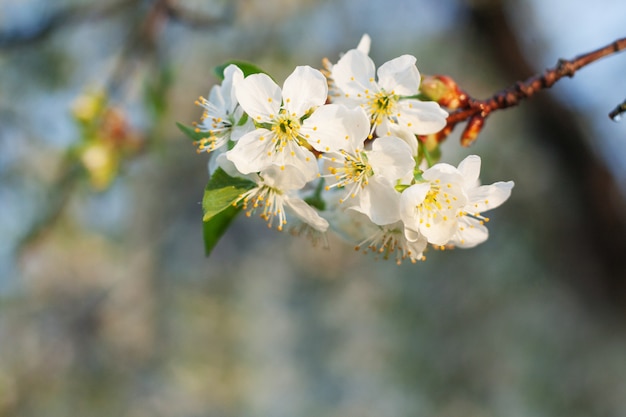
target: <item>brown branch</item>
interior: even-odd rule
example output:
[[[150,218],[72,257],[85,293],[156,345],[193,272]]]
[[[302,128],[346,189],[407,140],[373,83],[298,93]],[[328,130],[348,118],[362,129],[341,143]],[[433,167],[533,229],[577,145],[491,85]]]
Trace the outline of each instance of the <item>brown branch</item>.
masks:
[[[462,144],[467,147],[475,140],[484,123],[484,119],[492,112],[517,105],[521,100],[532,97],[536,93],[553,85],[563,77],[572,77],[580,69],[598,60],[626,49],[626,38],[621,38],[602,48],[578,56],[570,60],[560,59],[555,67],[548,69],[542,73],[533,76],[501,91],[486,100],[477,100],[468,96],[464,98],[459,109],[451,113],[447,119],[446,133],[451,132],[455,125],[464,121],[469,121],[468,126],[462,136]]]

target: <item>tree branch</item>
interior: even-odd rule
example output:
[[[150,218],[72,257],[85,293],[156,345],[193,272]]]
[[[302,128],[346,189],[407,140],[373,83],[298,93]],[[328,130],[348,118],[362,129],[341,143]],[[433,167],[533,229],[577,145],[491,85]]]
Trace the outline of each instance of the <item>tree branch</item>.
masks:
[[[468,120],[468,125],[461,138],[463,146],[469,146],[476,138],[484,123],[484,119],[492,112],[517,105],[522,100],[531,97],[539,91],[551,87],[563,77],[572,77],[580,69],[598,60],[626,49],[626,37],[615,41],[610,44],[596,50],[578,56],[570,60],[560,59],[555,67],[548,69],[541,74],[536,75],[498,92],[488,99],[478,100],[470,97],[465,92],[460,92],[463,96],[458,109],[450,114],[447,120],[446,137],[452,130],[456,124]]]

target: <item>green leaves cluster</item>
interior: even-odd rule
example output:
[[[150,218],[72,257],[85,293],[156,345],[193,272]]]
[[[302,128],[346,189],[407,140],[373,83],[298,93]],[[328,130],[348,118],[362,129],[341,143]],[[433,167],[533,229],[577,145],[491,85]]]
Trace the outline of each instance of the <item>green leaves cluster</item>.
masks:
[[[211,176],[205,188],[202,204],[203,212],[203,233],[205,252],[208,257],[219,240],[242,209],[239,201],[242,194],[254,187],[255,183],[247,179],[231,177],[219,167]],[[237,65],[242,71],[245,76],[257,73],[265,73],[262,69],[250,63],[242,61],[229,61],[213,69],[215,76],[221,80],[224,80],[224,70],[231,64]],[[176,122],[177,126],[185,136],[195,142],[201,140],[206,137],[207,133],[198,131],[193,127]]]

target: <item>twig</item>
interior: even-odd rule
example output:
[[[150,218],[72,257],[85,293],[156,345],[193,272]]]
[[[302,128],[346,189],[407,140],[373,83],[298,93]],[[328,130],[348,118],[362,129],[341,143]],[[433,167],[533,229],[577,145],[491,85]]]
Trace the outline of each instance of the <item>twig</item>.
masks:
[[[475,140],[483,125],[486,117],[492,112],[517,105],[521,100],[532,97],[536,93],[553,85],[563,77],[572,77],[580,69],[602,58],[616,53],[626,49],[626,38],[621,38],[602,48],[578,56],[570,60],[560,59],[555,67],[548,69],[542,73],[531,77],[499,92],[485,100],[477,100],[467,96],[459,109],[451,113],[447,119],[446,135],[452,131],[456,124],[465,121],[469,121],[468,125],[461,138],[463,146],[468,146]]]
[[[609,118],[616,122],[621,120],[623,114],[626,113],[626,100],[624,100],[624,101],[613,109],[609,114]]]

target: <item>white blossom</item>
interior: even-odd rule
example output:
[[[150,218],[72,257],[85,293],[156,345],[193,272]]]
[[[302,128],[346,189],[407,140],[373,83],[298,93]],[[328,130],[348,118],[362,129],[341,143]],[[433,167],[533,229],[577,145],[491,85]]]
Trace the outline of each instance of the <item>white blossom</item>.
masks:
[[[422,135],[435,133],[445,127],[447,114],[436,102],[424,102],[414,98],[419,93],[420,75],[416,65],[416,58],[410,55],[404,55],[387,62],[376,71],[375,65],[369,56],[361,50],[354,49],[347,52],[332,68],[330,77],[340,94],[332,97],[333,102],[343,103],[349,106],[360,106],[364,108],[369,116],[372,127],[372,133],[376,131],[378,136],[390,135],[392,126],[396,125],[418,135]],[[378,79],[374,78],[377,73]]]
[[[348,134],[342,120],[335,117],[337,106],[324,106],[327,96],[327,88],[325,78],[319,71],[307,66],[299,66],[286,80],[282,89],[266,74],[253,74],[241,81],[236,91],[241,106],[253,120],[257,128],[241,137],[235,146],[227,155],[241,173],[259,172],[275,164],[284,170],[286,166],[292,166],[303,175],[306,181],[314,179],[318,172],[316,158],[310,148],[322,152],[331,150],[338,138],[343,138]]]
[[[230,65],[224,69],[224,79],[221,85],[212,86],[208,99],[200,97],[196,104],[205,109],[196,128],[200,132],[207,132],[208,136],[196,142],[199,151],[211,152],[221,148],[230,141],[235,141],[253,128],[252,122],[245,117],[242,109],[238,104],[235,92],[236,84],[243,80],[243,72],[235,65]]]
[[[499,182],[489,185],[480,185],[479,176],[481,161],[480,157],[471,154],[460,163],[458,169],[461,173],[464,179],[463,187],[467,196],[467,202],[458,218],[458,225],[456,233],[454,234],[448,244],[464,248],[471,248],[485,241],[488,237],[488,230],[483,223],[489,222],[489,218],[483,216],[482,213],[497,207],[506,201],[510,196],[514,184],[512,181],[504,182]]]
[[[360,108],[350,110],[342,106],[338,106],[338,112],[344,115],[342,119],[352,122],[346,124],[349,133],[340,144],[343,148],[335,152],[330,152],[322,156],[326,163],[326,167],[329,173],[325,176],[330,182],[325,189],[340,188],[345,190],[341,203],[349,199],[348,205],[353,209],[367,215],[374,223],[382,225],[399,221],[399,205],[400,193],[394,188],[400,180],[411,175],[415,163],[409,146],[401,139],[394,137],[374,141],[370,149],[365,149],[365,142],[368,132],[367,114]]]
[[[483,242],[488,236],[484,223],[487,219],[482,216],[481,212],[497,207],[509,197],[514,182],[498,182],[488,186],[477,185],[480,168],[480,157],[473,155],[462,161],[458,168],[442,163],[435,165],[422,173],[423,181],[408,187],[402,194],[400,200],[400,215],[406,229],[407,239],[417,234],[425,237],[429,243],[437,246],[454,245],[462,247],[471,247]]]
[[[315,209],[309,206],[296,192],[304,187],[306,180],[294,166],[286,166],[283,170],[277,166],[271,166],[257,174],[250,174],[246,177],[256,182],[257,186],[243,193],[235,203],[241,203],[246,214],[250,216],[256,212],[260,212],[260,215],[271,228],[276,220],[278,230],[282,230],[287,223],[287,213],[293,215],[299,220],[319,232],[325,232],[329,226],[327,221],[319,215]]]

